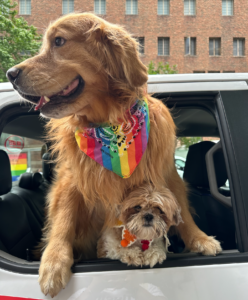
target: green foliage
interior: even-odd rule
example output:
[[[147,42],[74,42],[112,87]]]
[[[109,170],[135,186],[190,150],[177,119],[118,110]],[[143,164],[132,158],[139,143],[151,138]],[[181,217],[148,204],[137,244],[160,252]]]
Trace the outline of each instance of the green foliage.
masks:
[[[8,80],[5,75],[7,70],[11,67],[36,54],[40,48],[41,42],[41,35],[37,34],[37,29],[33,26],[29,26],[27,22],[22,17],[18,18],[16,17],[18,13],[14,9],[17,5],[17,3],[11,4],[11,0],[0,0],[0,82],[4,82]]]
[[[199,142],[203,140],[202,137],[182,137],[178,138],[179,142],[180,140],[181,146],[185,146],[186,148],[190,148],[188,147]]]
[[[168,62],[164,63],[162,62],[158,62],[157,67],[153,61],[151,61],[148,65],[148,74],[152,75],[157,74],[178,74],[177,65],[173,65],[172,68],[170,67]]]

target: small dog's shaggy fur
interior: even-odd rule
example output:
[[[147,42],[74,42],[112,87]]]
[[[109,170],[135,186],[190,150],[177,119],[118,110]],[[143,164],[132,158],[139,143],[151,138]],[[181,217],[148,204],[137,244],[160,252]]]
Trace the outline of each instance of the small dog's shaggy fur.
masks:
[[[136,266],[149,265],[152,267],[157,263],[161,263],[166,259],[167,243],[167,234],[170,228],[170,226],[179,224],[181,220],[180,209],[174,195],[166,188],[162,188],[158,189],[154,188],[150,185],[147,184],[140,187],[130,193],[121,205],[118,218],[129,232],[136,237],[135,242],[128,247],[124,247],[121,245],[122,233],[123,228],[118,227],[106,228],[98,241],[97,252],[99,258],[105,257],[113,259],[118,259],[127,264]],[[149,248],[144,251],[142,249],[142,240],[152,240],[149,246]]]
[[[17,77],[13,82],[14,88],[26,99],[34,104],[48,96],[51,100],[40,108],[42,115],[51,118],[48,124],[48,137],[52,143],[57,162],[55,179],[47,196],[48,206],[46,226],[44,233],[44,246],[39,273],[39,282],[43,293],[55,296],[67,283],[71,275],[71,268],[75,256],[96,257],[96,244],[103,226],[113,227],[118,206],[126,196],[127,191],[136,189],[144,183],[152,183],[156,188],[166,187],[172,191],[179,203],[184,223],[180,223],[177,228],[182,239],[189,250],[207,255],[215,255],[221,251],[219,242],[203,233],[195,224],[190,213],[184,184],[178,174],[174,164],[175,138],[175,126],[169,111],[162,102],[149,96],[146,91],[147,69],[140,60],[136,41],[121,26],[113,25],[90,13],[64,15],[48,27],[40,53],[16,66],[20,70]],[[75,139],[75,132],[77,128],[89,127],[91,123],[100,124],[106,123],[119,124],[120,120],[125,120],[125,113],[137,100],[145,96],[148,101],[150,120],[150,133],[147,148],[138,166],[130,178],[124,179],[103,167],[80,150]],[[70,84],[80,82],[76,93],[65,97],[63,95]]]

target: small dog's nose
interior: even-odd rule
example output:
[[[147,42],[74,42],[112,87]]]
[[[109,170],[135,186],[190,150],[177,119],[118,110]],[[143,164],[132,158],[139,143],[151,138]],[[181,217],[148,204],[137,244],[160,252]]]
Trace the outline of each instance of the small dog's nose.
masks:
[[[18,76],[20,75],[21,69],[16,68],[14,67],[10,68],[7,72],[6,75],[10,82],[13,83]]]
[[[154,219],[152,218],[154,218],[152,214],[146,214],[144,217],[145,220],[149,222],[150,221]]]

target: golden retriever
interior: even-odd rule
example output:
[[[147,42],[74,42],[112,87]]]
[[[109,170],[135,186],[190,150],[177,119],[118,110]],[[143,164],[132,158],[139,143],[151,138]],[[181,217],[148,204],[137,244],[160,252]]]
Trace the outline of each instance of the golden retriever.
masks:
[[[116,207],[124,198],[128,190],[133,190],[145,183],[149,183],[156,187],[164,186],[170,189],[176,197],[181,207],[182,222],[176,227],[188,250],[206,255],[215,255],[221,251],[219,242],[203,233],[195,224],[189,211],[185,185],[178,175],[174,163],[175,139],[175,126],[169,111],[164,104],[148,95],[146,91],[147,69],[140,60],[135,39],[120,26],[114,25],[90,13],[65,15],[49,26],[44,37],[43,44],[39,54],[10,69],[7,74],[14,87],[22,97],[34,104],[40,109],[42,115],[51,118],[48,124],[48,137],[53,143],[53,150],[57,158],[56,177],[47,196],[48,206],[47,224],[44,233],[45,249],[42,256],[39,273],[39,282],[43,293],[55,296],[69,281],[74,258],[82,255],[86,258],[94,257],[96,252],[96,244],[103,226],[112,226],[115,219]],[[89,127],[91,123],[100,124],[108,122],[119,124],[121,120],[125,120],[125,113],[136,100],[144,96],[148,99],[150,118],[150,134],[147,148],[140,162],[131,177],[124,179],[103,167],[80,150],[75,139],[75,129]]]

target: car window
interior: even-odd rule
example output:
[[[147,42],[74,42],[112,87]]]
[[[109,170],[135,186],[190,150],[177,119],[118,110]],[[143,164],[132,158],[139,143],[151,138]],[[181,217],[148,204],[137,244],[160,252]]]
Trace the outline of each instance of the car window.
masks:
[[[6,133],[2,133],[0,140],[0,149],[4,150],[8,155],[10,160],[11,168],[12,181],[13,185],[16,185],[20,177],[20,175],[26,172],[42,172],[42,159],[41,161],[42,155],[47,151],[46,145],[41,141],[16,135],[10,134]]]
[[[175,154],[175,164],[179,175],[183,178],[184,169],[187,156],[189,148],[192,145],[198,143],[202,141],[211,141],[215,143],[218,143],[220,139],[217,137],[178,137],[177,140],[177,144]]]

